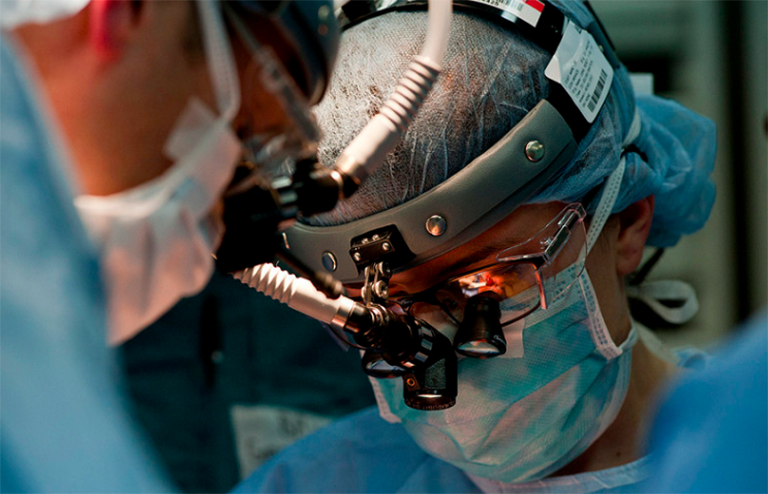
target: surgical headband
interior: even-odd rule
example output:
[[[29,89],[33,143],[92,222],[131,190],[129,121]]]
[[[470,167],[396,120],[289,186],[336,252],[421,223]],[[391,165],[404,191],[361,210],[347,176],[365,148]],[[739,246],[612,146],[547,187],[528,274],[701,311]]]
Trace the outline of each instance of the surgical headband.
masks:
[[[513,30],[474,16],[456,14],[443,76],[398,149],[351,200],[345,201],[334,212],[309,221],[315,224],[341,224],[385,210],[414,199],[457,174],[467,164],[494,145],[549,92],[550,84],[543,71],[552,56]],[[714,158],[714,127],[711,122],[669,101],[653,97],[637,98],[642,131],[625,157],[627,168],[613,212],[618,212],[645,196],[656,195],[656,210],[649,244],[661,246],[674,245],[681,235],[700,229],[709,214],[715,191],[708,177]],[[327,138],[321,143],[321,162],[331,163],[391,91],[397,75],[420,46],[425,14],[394,12],[370,19],[344,33],[335,81],[326,99],[316,111]],[[528,199],[528,203],[579,200],[602,183],[616,167],[635,112],[635,97],[625,68],[617,69],[606,104],[577,150],[574,158],[543,188]],[[584,28],[595,18],[580,2],[552,2],[572,20]]]

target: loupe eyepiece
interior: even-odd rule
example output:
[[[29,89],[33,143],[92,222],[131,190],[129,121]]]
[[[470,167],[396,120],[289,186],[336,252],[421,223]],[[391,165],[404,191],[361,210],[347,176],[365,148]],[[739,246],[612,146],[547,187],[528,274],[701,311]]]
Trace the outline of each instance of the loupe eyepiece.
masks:
[[[365,315],[361,313],[360,324],[354,324],[345,328],[353,337],[356,343],[369,349],[363,356],[362,367],[367,374],[379,378],[389,378],[402,376],[404,387],[404,401],[407,406],[421,410],[439,410],[454,406],[457,394],[457,357],[450,339],[427,324],[408,315],[397,314],[382,306],[375,305],[364,308]]]
[[[456,402],[457,390],[457,358],[450,340],[445,336],[432,328],[424,328],[425,333],[429,333],[428,341],[432,344],[429,358],[423,363],[412,368],[409,373],[402,377],[403,381],[404,401],[407,406],[419,410],[442,410],[453,406]]]
[[[501,315],[499,297],[491,291],[473,296],[468,300],[464,313],[464,318],[459,328],[454,344],[457,352],[469,357],[484,359],[503,355],[506,351],[506,342],[500,321]]]

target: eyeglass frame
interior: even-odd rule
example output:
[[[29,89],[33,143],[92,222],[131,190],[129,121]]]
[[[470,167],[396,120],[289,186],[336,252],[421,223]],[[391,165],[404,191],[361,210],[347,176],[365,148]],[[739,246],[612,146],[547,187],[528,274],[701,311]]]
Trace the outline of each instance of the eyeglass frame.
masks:
[[[551,302],[548,301],[541,276],[541,269],[552,264],[555,259],[571,238],[571,233],[577,225],[582,225],[586,215],[585,210],[581,203],[571,203],[566,206],[538,232],[526,240],[501,251],[496,257],[496,262],[478,268],[472,269],[448,279],[416,294],[399,297],[390,297],[388,301],[398,306],[405,312],[410,314],[411,307],[418,302],[422,302],[438,307],[456,324],[461,324],[443,302],[439,301],[435,295],[438,290],[453,282],[471,275],[491,270],[503,265],[519,263],[528,263],[535,267],[536,282],[539,292],[539,302],[528,311],[503,323],[502,327],[507,326],[528,316],[539,309],[547,310]],[[527,244],[541,236],[552,224],[557,219],[558,231],[553,235],[542,239],[540,243],[546,243],[544,250],[538,253],[533,253],[504,257],[504,253]],[[556,296],[552,302],[569,290],[571,286]]]

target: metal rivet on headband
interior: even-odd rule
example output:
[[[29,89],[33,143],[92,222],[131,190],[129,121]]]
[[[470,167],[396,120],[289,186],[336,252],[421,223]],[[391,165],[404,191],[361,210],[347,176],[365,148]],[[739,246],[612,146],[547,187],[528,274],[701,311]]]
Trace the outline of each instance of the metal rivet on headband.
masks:
[[[330,13],[329,7],[324,5],[319,8],[318,12],[318,16],[320,23],[318,26],[317,31],[319,35],[324,37],[328,34],[329,30],[327,23]]]
[[[322,263],[326,270],[330,272],[336,271],[337,267],[337,262],[336,258],[332,252],[327,251],[322,254]]]
[[[430,235],[437,237],[443,235],[447,228],[447,224],[446,219],[439,215],[433,215],[427,220],[426,225],[426,229]]]
[[[528,160],[532,162],[536,162],[540,161],[543,157],[545,153],[545,147],[539,140],[534,140],[527,143],[525,149],[525,153]]]

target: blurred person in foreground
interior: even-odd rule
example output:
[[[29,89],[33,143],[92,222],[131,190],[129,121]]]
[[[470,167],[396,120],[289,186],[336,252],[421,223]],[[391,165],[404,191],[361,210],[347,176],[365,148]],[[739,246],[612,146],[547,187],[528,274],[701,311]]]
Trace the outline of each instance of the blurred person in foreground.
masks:
[[[757,493],[768,492],[768,407],[768,313],[762,310],[737,330],[736,334],[713,354],[704,371],[681,376],[667,392],[654,420],[649,442],[656,474],[648,488],[649,492],[695,493],[700,492]]]
[[[329,2],[192,1],[78,0],[14,1],[0,1],[0,73],[2,197],[0,250],[2,355],[1,490],[12,492],[159,492],[171,489],[148,447],[127,416],[107,339],[114,344],[130,339],[181,299],[204,288],[213,271],[213,257],[223,233],[221,198],[243,153],[257,153],[270,138],[307,131],[295,117],[323,94],[335,54],[338,33]]]

